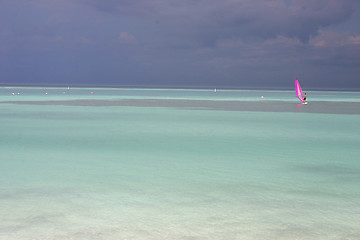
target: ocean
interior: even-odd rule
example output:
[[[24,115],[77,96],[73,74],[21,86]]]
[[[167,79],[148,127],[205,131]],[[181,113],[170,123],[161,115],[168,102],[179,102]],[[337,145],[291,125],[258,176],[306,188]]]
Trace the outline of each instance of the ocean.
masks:
[[[199,89],[153,89],[2,87],[0,91],[0,240],[87,239],[245,239],[315,239],[319,240],[360,239],[360,92],[308,91],[308,105],[301,104],[292,91]]]

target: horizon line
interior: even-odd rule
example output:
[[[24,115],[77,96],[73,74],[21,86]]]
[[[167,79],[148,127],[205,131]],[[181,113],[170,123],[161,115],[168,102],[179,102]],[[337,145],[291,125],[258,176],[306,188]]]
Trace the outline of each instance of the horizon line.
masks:
[[[228,87],[224,86],[224,87],[211,86],[205,87],[207,86],[157,86],[135,85],[107,85],[85,84],[10,84],[4,83],[0,84],[0,88],[17,87],[25,87],[32,88],[30,87],[39,88],[43,87],[46,88],[115,88],[122,89],[120,88],[129,89],[180,89],[198,89],[209,90],[213,89],[222,90],[279,90],[290,91],[294,88],[284,87],[248,87],[250,86],[244,87]],[[346,88],[327,88],[311,87],[305,91],[352,91],[356,92],[360,91],[360,89]]]

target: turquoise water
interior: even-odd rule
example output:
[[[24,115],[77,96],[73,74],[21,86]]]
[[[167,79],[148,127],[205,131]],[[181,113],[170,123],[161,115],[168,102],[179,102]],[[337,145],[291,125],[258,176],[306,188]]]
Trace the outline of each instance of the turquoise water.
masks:
[[[257,90],[231,90],[217,89],[215,94],[214,89],[137,89],[115,88],[40,88],[30,87],[26,88],[22,87],[4,87],[0,89],[1,101],[36,101],[40,100],[44,101],[61,100],[69,100],[88,99],[92,100],[103,99],[109,100],[116,99],[180,99],[203,100],[224,101],[288,101],[294,102],[295,91]],[[308,101],[335,101],[360,102],[359,92],[345,92],[323,91],[307,91]]]
[[[292,91],[259,91],[189,90],[123,89],[83,89],[1,88],[0,96],[0,239],[360,239],[360,127],[360,92],[308,92],[309,104],[305,106],[297,103]],[[228,105],[230,101],[257,107],[258,111],[247,111]],[[261,111],[269,102],[273,109],[294,106],[295,111]],[[342,103],[341,109],[332,109],[328,115],[315,106],[321,102],[320,108],[333,108],[337,106],[326,103]],[[201,108],[190,107],[199,101],[204,103]],[[174,101],[170,107],[162,104],[169,101]],[[187,106],[182,105],[180,100],[187,100]],[[215,109],[212,102],[222,105]],[[133,104],[121,104],[125,99]],[[155,100],[151,106],[143,104]],[[80,104],[76,100],[85,100]],[[103,100],[112,100],[111,104]]]

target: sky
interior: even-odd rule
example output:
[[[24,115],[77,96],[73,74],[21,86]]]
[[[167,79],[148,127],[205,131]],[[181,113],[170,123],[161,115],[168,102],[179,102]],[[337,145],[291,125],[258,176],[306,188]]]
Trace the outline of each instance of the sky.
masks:
[[[0,85],[44,85],[146,87],[227,88],[253,88],[288,89],[293,88],[295,78],[299,79],[303,89],[323,89],[360,90],[360,0],[174,0],[0,0]]]

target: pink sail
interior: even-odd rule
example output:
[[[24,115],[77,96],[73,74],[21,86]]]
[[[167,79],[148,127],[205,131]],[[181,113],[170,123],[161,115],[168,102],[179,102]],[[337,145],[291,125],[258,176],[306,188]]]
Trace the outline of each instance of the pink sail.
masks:
[[[295,92],[297,97],[298,97],[301,102],[305,102],[303,99],[303,93],[300,85],[298,80],[296,78],[295,83]]]

